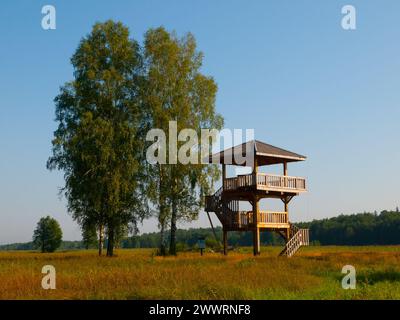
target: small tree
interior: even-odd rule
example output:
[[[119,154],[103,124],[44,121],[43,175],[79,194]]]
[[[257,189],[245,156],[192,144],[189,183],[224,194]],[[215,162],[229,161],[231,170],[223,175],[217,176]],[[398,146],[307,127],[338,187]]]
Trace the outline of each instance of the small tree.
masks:
[[[41,250],[41,252],[54,252],[61,245],[62,239],[62,231],[58,222],[54,219],[49,216],[40,219],[34,232],[33,237],[33,241],[34,247]]]

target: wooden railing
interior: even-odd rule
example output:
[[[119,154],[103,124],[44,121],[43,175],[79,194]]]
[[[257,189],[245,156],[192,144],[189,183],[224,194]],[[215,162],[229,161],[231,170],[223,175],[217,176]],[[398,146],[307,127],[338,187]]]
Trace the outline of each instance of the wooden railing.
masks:
[[[299,229],[299,230],[287,243],[285,249],[287,250],[284,250],[286,255],[289,257],[293,256],[296,251],[302,246],[308,246],[309,244],[309,233],[308,229]]]
[[[287,213],[285,212],[259,211],[257,218],[257,222],[261,224],[283,224],[288,223]],[[231,212],[229,217],[231,221],[230,225],[234,226],[245,227],[249,226],[254,224],[253,215],[253,211],[238,211],[236,212]]]
[[[249,211],[240,211],[238,212],[239,222],[239,226],[241,227],[245,227],[249,225],[253,224],[253,212]]]
[[[238,181],[237,177],[232,177],[234,178],[226,178],[223,183],[224,183],[224,190],[236,190],[238,187]]]
[[[215,212],[218,210],[220,210],[222,195],[223,189],[221,188],[219,188],[214,195],[209,196],[205,196],[205,211]]]
[[[302,233],[302,245],[305,246],[309,246],[309,229],[300,229]]]
[[[287,189],[302,190],[306,190],[305,180],[304,178],[287,176],[276,175],[259,173],[257,176],[257,186],[263,186],[267,188]]]
[[[282,191],[286,190],[301,191],[305,191],[306,187],[305,178],[288,176],[274,175],[272,174],[258,173],[256,178],[255,174],[244,175],[240,175],[232,178],[228,178],[224,180],[224,190],[236,190],[239,188],[248,187],[252,187],[257,186],[258,189],[273,190]]]
[[[296,225],[290,224],[290,238],[288,242],[286,244],[284,250],[279,254],[281,255],[285,255],[289,257],[293,256],[296,252],[301,246],[308,246],[309,244],[309,229],[300,229],[295,226]]]
[[[277,212],[265,211],[261,211],[258,213],[258,217],[257,221],[258,223],[269,224],[281,224],[288,223],[287,214],[286,212]]]
[[[236,178],[238,181],[238,183],[237,183],[239,187],[254,186],[255,184],[256,179],[255,178],[255,174],[249,174],[247,175],[238,175],[238,177]]]

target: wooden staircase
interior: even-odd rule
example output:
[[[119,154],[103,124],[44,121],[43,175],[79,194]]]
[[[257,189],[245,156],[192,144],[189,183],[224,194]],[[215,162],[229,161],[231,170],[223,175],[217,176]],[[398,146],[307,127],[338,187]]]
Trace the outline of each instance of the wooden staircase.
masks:
[[[288,240],[285,246],[285,247],[280,254],[280,256],[285,256],[290,257],[294,255],[299,249],[302,246],[308,246],[309,244],[309,230],[307,229],[300,229],[294,225],[295,224],[290,223],[290,237],[289,242]]]
[[[246,212],[239,211],[239,200],[226,200],[222,199],[223,189],[222,187],[211,196],[206,196],[206,200],[205,211],[210,212],[214,212],[220,221],[222,225],[232,229],[239,227],[239,230],[251,231],[254,225],[251,225],[252,217],[252,212],[247,212],[247,220],[245,219],[247,223],[241,222],[241,212],[245,218]],[[280,254],[280,256],[284,256],[291,257],[298,251],[301,246],[309,246],[309,229],[300,229],[293,224],[289,222],[290,229],[289,232],[289,239],[286,243],[285,247]],[[287,229],[280,229],[279,232],[282,236],[286,238],[285,234]]]
[[[222,196],[223,189],[222,187],[216,191],[214,195],[210,196],[206,196],[206,210],[204,211],[210,212],[214,212],[217,216],[220,221],[222,225],[230,225],[234,220],[234,216],[238,214],[239,210],[239,201],[235,200],[223,201]]]

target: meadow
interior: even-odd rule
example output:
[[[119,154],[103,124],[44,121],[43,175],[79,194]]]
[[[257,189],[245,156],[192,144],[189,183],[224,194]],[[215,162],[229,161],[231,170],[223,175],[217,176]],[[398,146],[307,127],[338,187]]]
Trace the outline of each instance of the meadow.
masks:
[[[259,257],[252,257],[250,247],[232,251],[226,257],[218,253],[206,252],[203,257],[197,252],[182,252],[176,257],[157,257],[153,249],[118,249],[114,258],[98,257],[95,250],[69,251],[46,254],[30,251],[0,252],[0,299],[400,299],[400,246],[330,247],[321,246],[302,248],[293,258],[277,257],[281,247],[263,247]],[[42,266],[51,264],[56,268],[56,290],[45,290],[41,288]],[[344,265],[354,265],[357,273],[357,286],[355,290],[344,290],[340,284],[344,275],[341,271]]]

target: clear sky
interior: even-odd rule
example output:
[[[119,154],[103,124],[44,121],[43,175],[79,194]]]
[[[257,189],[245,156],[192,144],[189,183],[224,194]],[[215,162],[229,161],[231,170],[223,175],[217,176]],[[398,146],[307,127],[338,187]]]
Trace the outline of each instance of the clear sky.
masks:
[[[396,0],[296,1],[287,0],[233,1],[160,1],[137,0],[133,1],[22,1],[8,0],[1,3],[0,12],[0,226],[0,243],[30,241],[36,223],[42,215],[51,215],[60,221],[66,239],[80,239],[80,230],[67,213],[65,201],[58,193],[63,183],[63,173],[46,171],[45,163],[51,152],[51,138],[55,129],[53,100],[61,84],[72,79],[72,70],[69,60],[82,36],[87,34],[95,22],[109,19],[120,20],[129,27],[132,37],[140,41],[148,28],[162,25],[180,35],[190,31],[196,36],[199,49],[205,53],[203,72],[214,77],[219,87],[216,109],[225,117],[227,128],[254,128],[257,139],[309,156],[307,162],[289,165],[289,174],[308,177],[309,193],[292,200],[291,217],[295,222],[357,212],[392,209],[399,205],[400,159],[399,137],[400,99],[400,2]],[[41,7],[47,4],[55,5],[57,12],[57,29],[44,31],[41,27]],[[347,31],[341,27],[341,7],[347,4],[355,5],[357,16],[357,30]],[[150,219],[139,229],[143,232],[156,230],[156,223]],[[199,221],[186,226],[209,226],[203,214]]]

